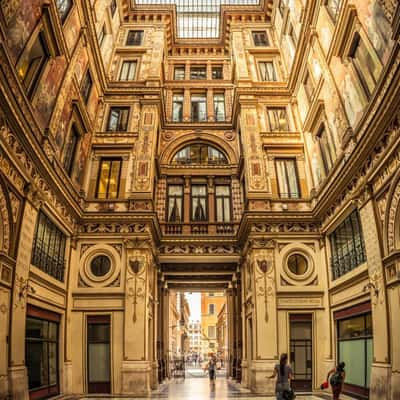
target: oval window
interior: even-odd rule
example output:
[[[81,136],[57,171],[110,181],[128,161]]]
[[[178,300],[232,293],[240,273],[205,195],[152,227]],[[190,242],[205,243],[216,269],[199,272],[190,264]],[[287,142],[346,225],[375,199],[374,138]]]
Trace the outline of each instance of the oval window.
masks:
[[[303,275],[307,272],[308,268],[308,262],[306,258],[303,255],[299,254],[293,254],[289,256],[287,263],[288,267],[290,271],[291,272],[296,275]]]
[[[110,271],[111,267],[111,263],[109,257],[108,257],[104,255],[99,255],[94,258],[91,262],[90,267],[92,274],[97,277],[101,277],[104,276]]]

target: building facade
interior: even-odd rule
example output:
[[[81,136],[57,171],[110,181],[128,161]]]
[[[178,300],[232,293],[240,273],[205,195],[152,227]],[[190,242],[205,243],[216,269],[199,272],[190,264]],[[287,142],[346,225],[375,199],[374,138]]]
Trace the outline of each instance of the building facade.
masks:
[[[297,389],[317,389],[335,363],[344,360],[349,368],[344,391],[375,400],[400,398],[399,296],[400,286],[400,186],[399,65],[400,9],[396,0],[254,0],[186,13],[178,6],[145,0],[34,0],[0,2],[0,373],[0,398],[37,399],[59,394],[96,393],[146,395],[167,377],[170,342],[170,296],[183,289],[225,292],[227,297],[228,375],[256,393],[274,393],[273,382],[265,379],[283,351],[289,353]]]
[[[199,355],[201,354],[202,344],[201,325],[200,321],[190,321],[189,324],[189,352],[192,357],[193,361],[195,359],[197,360]]]

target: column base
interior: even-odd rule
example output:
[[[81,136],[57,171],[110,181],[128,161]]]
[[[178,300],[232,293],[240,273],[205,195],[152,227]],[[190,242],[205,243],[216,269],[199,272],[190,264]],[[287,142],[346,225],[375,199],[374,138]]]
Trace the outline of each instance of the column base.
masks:
[[[72,362],[69,361],[64,363],[63,377],[63,386],[62,390],[64,394],[73,394],[73,379]]]
[[[392,373],[390,364],[372,363],[370,389],[369,400],[383,400],[391,398],[391,373]],[[395,388],[400,391],[399,387]],[[393,399],[399,398],[394,396]]]
[[[6,374],[0,376],[0,399],[5,399],[7,398],[9,393],[8,390],[8,375]]]
[[[151,379],[152,369],[151,364],[147,361],[124,361],[121,368],[121,372],[122,394],[137,395],[143,396],[144,395],[148,395],[151,391]]]
[[[271,376],[276,362],[274,359],[269,361],[252,361],[249,367],[248,375],[249,377],[248,388],[254,393],[266,395],[273,395],[275,392],[275,379],[268,379],[268,376]]]
[[[16,366],[14,367],[10,367],[8,371],[9,371],[9,393],[10,397],[14,400],[29,400],[27,368],[24,366]]]
[[[393,400],[398,399],[400,398],[400,373],[392,373],[391,380],[391,397],[389,397]]]
[[[154,390],[158,389],[159,385],[158,380],[158,361],[157,363],[156,361],[152,363],[151,380],[151,389]]]

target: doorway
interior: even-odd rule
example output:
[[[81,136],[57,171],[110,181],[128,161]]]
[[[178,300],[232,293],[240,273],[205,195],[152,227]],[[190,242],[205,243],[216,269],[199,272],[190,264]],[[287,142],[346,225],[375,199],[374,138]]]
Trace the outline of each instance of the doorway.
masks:
[[[313,363],[312,358],[313,353],[312,344],[312,314],[292,314],[290,317],[290,360],[294,376],[292,383],[293,389],[300,391],[308,391],[312,389],[312,367]]]
[[[110,352],[110,317],[106,315],[99,316],[88,316],[87,325],[87,360],[88,382],[88,393],[111,393],[111,370],[110,365],[111,361]]]

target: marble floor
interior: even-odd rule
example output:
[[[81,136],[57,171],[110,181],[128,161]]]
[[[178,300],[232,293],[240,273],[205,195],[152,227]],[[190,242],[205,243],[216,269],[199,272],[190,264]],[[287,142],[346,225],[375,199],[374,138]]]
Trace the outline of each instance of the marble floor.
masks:
[[[135,398],[135,400],[154,399],[183,400],[207,400],[211,399],[224,400],[234,399],[247,400],[272,400],[276,397],[255,395],[251,394],[249,390],[243,389],[236,384],[230,381],[222,376],[218,376],[215,384],[210,384],[208,378],[203,375],[201,371],[192,371],[192,373],[187,373],[187,379],[173,379],[168,383],[161,385],[159,390],[153,393],[148,397],[143,397]],[[131,397],[116,397],[101,395],[92,395],[88,396],[64,397],[65,400],[97,400],[104,399],[121,400],[134,399]],[[296,400],[330,400],[332,397],[329,392],[318,394],[297,394]],[[342,396],[340,400],[351,400],[350,397]]]

